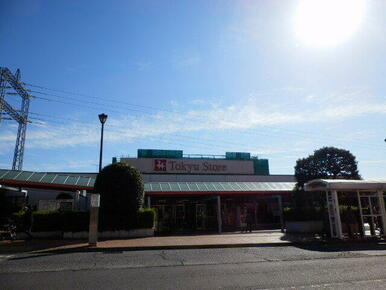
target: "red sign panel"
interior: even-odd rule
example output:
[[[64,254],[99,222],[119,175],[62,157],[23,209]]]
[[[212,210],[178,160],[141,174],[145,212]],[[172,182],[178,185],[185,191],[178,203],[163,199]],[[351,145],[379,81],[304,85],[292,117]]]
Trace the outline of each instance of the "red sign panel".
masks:
[[[166,171],[166,160],[164,159],[155,159],[154,162],[154,171]]]

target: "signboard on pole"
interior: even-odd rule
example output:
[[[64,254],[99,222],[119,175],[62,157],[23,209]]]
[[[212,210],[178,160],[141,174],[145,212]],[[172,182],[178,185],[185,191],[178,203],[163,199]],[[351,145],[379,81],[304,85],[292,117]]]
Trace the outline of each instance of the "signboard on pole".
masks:
[[[100,194],[92,194],[91,197],[90,206],[91,208],[100,207]]]

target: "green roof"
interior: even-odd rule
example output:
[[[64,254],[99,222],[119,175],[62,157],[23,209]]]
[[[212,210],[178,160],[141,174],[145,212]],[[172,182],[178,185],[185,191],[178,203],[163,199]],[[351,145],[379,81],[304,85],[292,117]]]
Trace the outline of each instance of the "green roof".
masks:
[[[145,184],[145,192],[213,192],[222,192],[226,191],[245,192],[251,191],[256,192],[269,192],[292,191],[296,183],[294,182],[150,182]]]
[[[145,184],[145,192],[229,192],[271,192],[292,191],[295,185],[295,182],[149,182]],[[8,170],[0,169],[0,183],[6,181],[20,184],[21,185],[27,187],[29,183],[38,184],[52,185],[52,187],[58,187],[63,186],[70,187],[93,188],[95,181],[95,177],[84,176],[80,176],[80,174],[64,174],[37,172]]]
[[[95,177],[81,176],[78,174],[64,174],[48,173],[40,172],[20,171],[0,169],[0,182],[3,180],[14,181],[18,181],[27,183],[37,183],[57,185],[73,186],[86,187],[94,187]]]

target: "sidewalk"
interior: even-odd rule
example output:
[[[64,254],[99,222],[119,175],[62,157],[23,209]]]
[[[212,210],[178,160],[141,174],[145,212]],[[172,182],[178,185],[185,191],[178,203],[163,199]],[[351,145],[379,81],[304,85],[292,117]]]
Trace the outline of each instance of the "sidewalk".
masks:
[[[83,240],[34,240],[26,241],[22,240],[18,241],[4,241],[0,242],[0,254],[20,253],[25,252],[33,253],[54,252],[102,251],[127,251],[131,250],[172,249],[207,248],[236,247],[276,246],[287,246],[299,243],[311,243],[320,241],[312,236],[296,235],[286,235],[278,231],[258,231],[250,233],[230,233],[206,235],[172,236],[109,240],[105,240],[99,241],[97,247],[89,247],[87,241]]]

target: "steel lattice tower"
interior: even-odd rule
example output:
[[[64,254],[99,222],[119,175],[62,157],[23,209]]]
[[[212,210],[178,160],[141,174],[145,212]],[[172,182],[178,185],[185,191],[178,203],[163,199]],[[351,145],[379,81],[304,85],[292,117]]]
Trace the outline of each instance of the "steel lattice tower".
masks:
[[[22,170],[23,165],[23,161],[24,149],[28,119],[30,99],[31,97],[20,81],[20,72],[19,68],[14,76],[8,68],[0,67],[0,118],[3,110],[14,120],[19,123],[16,142],[13,161],[12,170]],[[21,107],[20,111],[15,109],[9,104],[5,100],[5,94],[7,86],[7,83],[15,90],[16,94],[20,96],[22,99]]]

